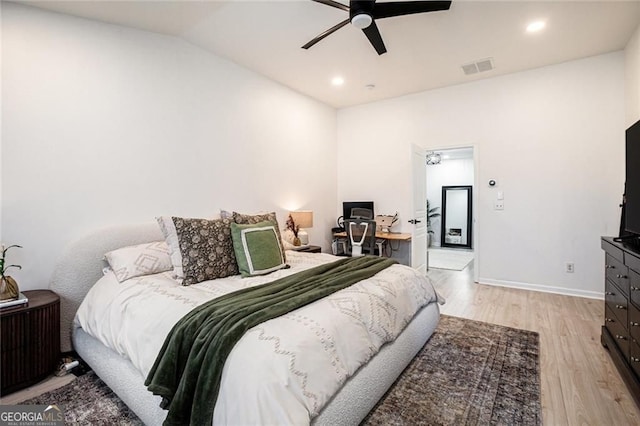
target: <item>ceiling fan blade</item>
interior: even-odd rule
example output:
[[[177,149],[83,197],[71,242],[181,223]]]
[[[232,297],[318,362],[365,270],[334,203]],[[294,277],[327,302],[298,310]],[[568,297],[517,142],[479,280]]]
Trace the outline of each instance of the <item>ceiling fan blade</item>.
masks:
[[[351,21],[348,18],[336,25],[330,28],[313,39],[303,46],[301,47],[304,49],[308,49],[323,39],[339,29],[346,25]]]
[[[447,10],[450,8],[452,1],[398,1],[400,2],[378,3],[375,4],[372,15],[374,19],[378,19],[411,14]]]
[[[349,11],[349,7],[347,6],[332,0],[311,0],[320,3],[337,8],[348,12]]]
[[[387,51],[378,28],[374,20],[369,26],[363,29],[363,31],[379,55],[386,53]]]

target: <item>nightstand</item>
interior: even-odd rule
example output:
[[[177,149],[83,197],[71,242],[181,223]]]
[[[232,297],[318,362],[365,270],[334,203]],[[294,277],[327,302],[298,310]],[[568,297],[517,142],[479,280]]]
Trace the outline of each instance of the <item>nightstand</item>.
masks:
[[[33,290],[23,292],[28,299],[28,305],[24,306],[11,307],[0,310],[0,349],[1,354],[0,369],[0,395],[5,395],[32,385],[44,379],[54,372],[59,361],[60,355],[60,300],[58,295],[49,290]]]
[[[295,251],[311,253],[321,253],[321,247],[319,246],[311,245],[292,249]]]

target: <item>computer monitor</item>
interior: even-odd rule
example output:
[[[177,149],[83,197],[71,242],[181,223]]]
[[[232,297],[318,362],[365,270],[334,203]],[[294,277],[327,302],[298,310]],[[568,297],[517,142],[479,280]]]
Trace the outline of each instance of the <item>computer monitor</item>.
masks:
[[[364,219],[373,220],[375,216],[374,215],[374,201],[357,201],[355,202],[343,202],[343,220],[354,219]]]

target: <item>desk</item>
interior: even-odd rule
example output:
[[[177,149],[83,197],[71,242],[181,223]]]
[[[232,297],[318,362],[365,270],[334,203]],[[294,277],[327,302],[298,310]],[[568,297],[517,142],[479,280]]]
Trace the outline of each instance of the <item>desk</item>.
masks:
[[[376,239],[381,239],[393,241],[411,241],[411,233],[401,233],[385,232],[381,232],[377,231],[375,235]],[[333,238],[347,238],[346,232],[338,232],[333,234]]]
[[[395,258],[402,264],[410,266],[411,264],[411,233],[406,233],[376,232],[376,239],[384,241],[391,252],[390,254],[386,249],[384,255]],[[346,232],[338,232],[333,234],[334,239],[342,239],[342,252],[346,252],[347,238]],[[338,243],[334,240],[333,254],[340,254],[341,252],[336,244]],[[395,248],[390,244],[396,241],[397,248]]]

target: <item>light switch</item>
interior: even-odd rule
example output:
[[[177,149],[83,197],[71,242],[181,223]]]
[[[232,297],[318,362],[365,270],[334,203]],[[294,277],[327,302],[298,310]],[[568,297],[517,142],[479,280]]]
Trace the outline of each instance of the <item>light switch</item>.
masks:
[[[502,200],[504,199],[504,195],[503,191],[497,191],[497,198],[498,200]]]

